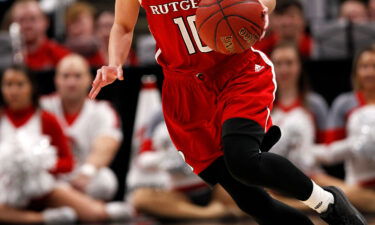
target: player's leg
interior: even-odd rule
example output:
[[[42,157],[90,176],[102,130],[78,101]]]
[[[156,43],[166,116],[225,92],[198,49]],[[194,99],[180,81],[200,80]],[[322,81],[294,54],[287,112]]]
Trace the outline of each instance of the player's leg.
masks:
[[[313,223],[302,213],[270,197],[267,192],[260,188],[252,185],[246,185],[241,183],[235,179],[233,177],[227,169],[223,158],[219,158],[210,166],[199,175],[207,182],[211,184],[219,183],[227,191],[242,210],[255,218],[258,223],[263,225],[286,224],[312,225]]]
[[[196,205],[191,202],[187,196],[182,193],[173,191],[163,190],[159,190],[152,188],[139,188],[132,193],[131,200],[134,207],[137,211],[143,212],[160,218],[177,219],[210,219],[221,218],[227,215],[227,211],[224,205],[220,203],[217,203],[206,206],[202,206]]]
[[[330,187],[326,190],[317,185],[289,161],[281,156],[272,153],[260,151],[265,132],[271,125],[270,115],[275,91],[274,76],[271,62],[262,53],[256,53],[262,56],[264,63],[261,71],[254,71],[253,65],[249,64],[249,68],[243,70],[235,80],[230,80],[222,91],[219,101],[223,111],[222,122],[222,142],[225,162],[231,175],[238,181],[247,185],[257,185],[273,189],[304,202],[306,205],[320,213],[324,219],[332,224],[365,224],[363,217],[351,205],[346,198],[338,189]]]
[[[212,191],[212,198],[210,204],[212,204],[216,202],[220,202],[220,203],[225,205],[227,209],[231,211],[232,214],[239,218],[248,216],[248,214],[243,211],[238,207],[236,203],[226,190],[220,185],[219,184],[215,186]]]
[[[324,189],[314,183],[296,167],[286,159],[278,155],[267,152],[260,152],[260,144],[262,140],[264,128],[253,121],[241,118],[233,118],[225,122],[223,126],[223,136],[224,158],[231,175],[237,180],[246,185],[256,185],[271,188],[302,201],[311,208],[322,214],[323,219],[332,222],[329,224],[366,224],[362,216],[354,209],[341,192],[334,188],[327,190]],[[333,213],[326,214],[326,212],[330,212],[334,209]],[[347,219],[347,223],[342,221]],[[340,220],[336,219],[343,218]]]
[[[310,179],[286,159],[276,154],[266,152],[260,154],[260,147],[264,134],[264,128],[259,125],[255,122],[247,119],[239,118],[233,118],[224,122],[223,127],[223,136],[224,158],[229,170],[234,177],[244,183],[250,185],[258,185],[277,190],[301,200],[307,200],[313,188],[313,184]]]

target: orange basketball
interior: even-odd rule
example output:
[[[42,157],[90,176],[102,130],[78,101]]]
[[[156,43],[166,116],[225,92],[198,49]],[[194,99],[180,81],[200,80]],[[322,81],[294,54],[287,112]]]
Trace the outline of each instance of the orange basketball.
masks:
[[[241,53],[253,46],[262,36],[268,19],[266,11],[262,5],[258,0],[202,0],[200,3],[196,13],[196,23],[199,34],[201,38],[208,46],[214,50],[224,54],[230,54]]]

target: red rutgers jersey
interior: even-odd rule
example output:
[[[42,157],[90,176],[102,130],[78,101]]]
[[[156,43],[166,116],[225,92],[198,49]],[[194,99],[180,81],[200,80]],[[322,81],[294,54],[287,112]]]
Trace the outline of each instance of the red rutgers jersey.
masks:
[[[249,55],[254,53],[250,50],[246,51],[242,54],[226,55],[215,52],[203,43],[199,37],[195,23],[196,17],[196,10],[200,0],[143,0],[141,4],[146,11],[150,30],[154,37],[157,43],[156,60],[165,70],[177,72],[195,72],[200,73],[216,67],[218,65],[222,66],[229,65],[242,60],[249,59]]]
[[[276,86],[272,62],[261,52],[251,49],[240,54],[226,55],[215,52],[206,46],[199,38],[195,23],[196,17],[195,13],[198,6],[199,0],[143,0],[142,5],[146,10],[150,29],[153,34],[158,46],[156,57],[157,61],[163,68],[164,76],[162,98],[164,116],[170,136],[176,148],[184,155],[186,162],[193,168],[195,173],[199,174],[223,154],[221,140],[222,131],[221,126],[225,121],[234,118],[242,118],[256,121],[266,132],[272,124],[270,116]]]

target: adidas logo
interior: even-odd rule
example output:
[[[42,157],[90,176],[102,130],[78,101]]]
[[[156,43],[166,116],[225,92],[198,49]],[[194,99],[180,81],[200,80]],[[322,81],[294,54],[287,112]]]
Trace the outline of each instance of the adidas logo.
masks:
[[[256,64],[255,65],[255,72],[259,72],[264,69],[264,66],[263,66]]]

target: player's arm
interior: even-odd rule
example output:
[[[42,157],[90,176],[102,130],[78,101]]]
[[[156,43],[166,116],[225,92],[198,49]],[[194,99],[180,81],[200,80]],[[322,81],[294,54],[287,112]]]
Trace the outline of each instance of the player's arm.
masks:
[[[268,9],[268,13],[271,14],[274,10],[276,6],[276,0],[260,0]]]
[[[138,0],[116,0],[115,11],[115,20],[111,32],[109,44],[109,66],[116,67],[122,66],[128,56],[132,41],[134,29],[138,16],[140,6]]]
[[[122,66],[128,56],[132,41],[134,29],[138,16],[140,5],[138,0],[116,0],[115,7],[115,20],[111,31],[109,45],[109,65],[103,67],[97,71],[96,77],[93,83],[93,86],[89,94],[90,99],[94,99],[97,95],[103,86],[113,83],[116,79],[123,80],[123,75]]]

